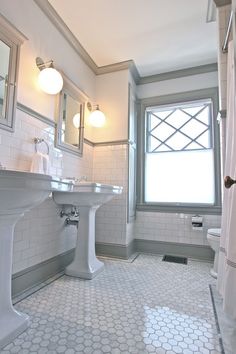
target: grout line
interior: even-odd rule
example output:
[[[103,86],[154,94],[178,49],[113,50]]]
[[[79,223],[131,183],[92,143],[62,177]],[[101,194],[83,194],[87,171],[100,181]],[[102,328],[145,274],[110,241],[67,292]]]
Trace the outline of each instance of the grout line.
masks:
[[[217,331],[218,333],[219,341],[221,352],[221,354],[226,354],[224,348],[222,336],[220,329],[218,317],[216,309],[215,302],[212,289],[212,285],[210,283],[209,285],[210,295],[212,303],[213,311],[215,319]]]

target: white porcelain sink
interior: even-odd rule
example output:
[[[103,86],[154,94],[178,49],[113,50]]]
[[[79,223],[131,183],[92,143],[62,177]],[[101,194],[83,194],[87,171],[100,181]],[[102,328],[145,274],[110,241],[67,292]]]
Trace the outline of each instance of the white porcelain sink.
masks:
[[[96,210],[103,204],[107,202],[116,196],[122,193],[122,187],[90,182],[81,182],[74,185],[72,192],[53,192],[53,199],[58,204],[67,206],[69,205],[79,207],[79,224],[78,229],[77,244],[75,252],[75,256],[73,262],[66,268],[65,273],[68,275],[86,279],[91,279],[97,275],[103,268],[104,264],[97,259],[95,251],[95,218]]]
[[[0,170],[0,349],[14,339],[18,335],[27,328],[29,319],[27,315],[18,312],[13,308],[11,298],[11,279],[12,261],[13,239],[14,228],[16,223],[24,214],[27,211],[43,202],[49,195],[51,191],[57,189],[66,191],[72,189],[72,184],[62,180],[54,178],[50,176],[25,172],[4,170]]]
[[[120,194],[122,191],[122,187],[92,182],[81,182],[74,185],[72,191],[68,192],[64,192],[62,193],[57,191],[53,193],[53,198],[56,203],[62,205],[71,205],[80,207],[83,206],[100,206],[110,200],[116,195]]]

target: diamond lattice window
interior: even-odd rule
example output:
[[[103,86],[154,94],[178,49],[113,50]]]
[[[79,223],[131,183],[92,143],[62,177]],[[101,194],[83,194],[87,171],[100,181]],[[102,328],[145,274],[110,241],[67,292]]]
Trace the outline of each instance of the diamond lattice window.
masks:
[[[208,99],[203,101],[197,101],[189,103],[181,103],[177,105],[150,107],[146,109],[146,140],[145,163],[145,174],[144,179],[145,183],[144,196],[145,203],[173,203],[176,205],[189,205],[202,204],[213,205],[215,201],[214,162],[214,157],[212,119],[212,101]]]
[[[176,106],[170,109],[170,107],[158,108],[154,108],[147,110],[147,144],[146,151],[150,153],[154,153],[172,151],[199,150],[210,149],[212,146],[210,130],[211,128],[211,123],[210,114],[211,106],[210,102],[200,102],[198,103],[185,105],[185,104]]]

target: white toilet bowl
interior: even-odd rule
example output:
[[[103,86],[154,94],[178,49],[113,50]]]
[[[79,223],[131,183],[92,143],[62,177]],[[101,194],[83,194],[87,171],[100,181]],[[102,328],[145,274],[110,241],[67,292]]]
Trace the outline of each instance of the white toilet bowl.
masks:
[[[215,252],[214,263],[213,267],[210,271],[210,274],[215,278],[217,278],[218,266],[218,262],[220,243],[220,238],[221,230],[220,228],[216,228],[214,229],[208,229],[207,236],[208,243]]]

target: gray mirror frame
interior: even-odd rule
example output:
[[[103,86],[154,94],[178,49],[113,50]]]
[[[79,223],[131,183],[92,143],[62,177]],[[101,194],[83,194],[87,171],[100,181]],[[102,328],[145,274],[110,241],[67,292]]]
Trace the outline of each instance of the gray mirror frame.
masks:
[[[17,98],[17,88],[19,65],[20,51],[20,47],[27,38],[10,23],[4,16],[0,14],[0,39],[10,47],[9,69],[8,74],[8,82],[6,100],[6,114],[5,118],[0,117],[0,128],[14,133],[15,123],[15,117]]]
[[[56,114],[57,121],[56,125],[55,134],[55,147],[67,152],[77,155],[81,157],[83,154],[84,132],[84,122],[85,104],[88,100],[88,97],[69,79],[63,74],[64,85],[63,83],[63,88],[57,97]],[[63,110],[63,93],[69,94],[73,98],[81,103],[82,107],[81,112],[81,118],[79,132],[79,142],[78,147],[74,147],[74,146],[62,141],[62,132]]]

